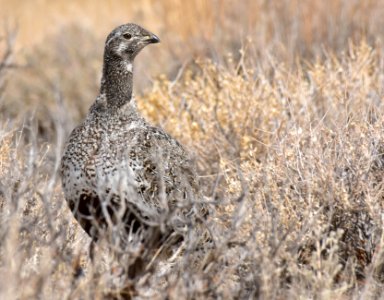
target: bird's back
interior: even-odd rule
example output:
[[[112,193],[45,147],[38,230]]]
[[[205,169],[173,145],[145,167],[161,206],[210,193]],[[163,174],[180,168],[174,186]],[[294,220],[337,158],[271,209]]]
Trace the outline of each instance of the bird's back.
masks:
[[[129,230],[132,221],[150,226],[158,226],[161,222],[175,230],[181,229],[184,225],[185,218],[192,206],[198,193],[198,184],[193,165],[187,153],[180,144],[161,129],[150,125],[137,114],[133,102],[116,111],[111,112],[101,103],[94,105],[85,121],[73,131],[68,141],[62,161],[62,176],[65,195],[70,207],[83,228],[92,236],[97,236],[99,227],[108,227],[108,222],[116,223],[120,221],[125,222]]]

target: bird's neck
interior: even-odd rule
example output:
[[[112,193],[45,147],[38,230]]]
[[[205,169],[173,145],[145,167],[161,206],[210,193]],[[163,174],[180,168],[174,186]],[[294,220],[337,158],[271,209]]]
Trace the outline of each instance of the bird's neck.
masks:
[[[104,58],[103,74],[102,76],[100,93],[105,94],[107,101],[107,106],[112,109],[117,109],[121,107],[125,104],[131,101],[132,97],[133,81],[133,63],[127,61],[119,60],[106,54],[105,53]]]

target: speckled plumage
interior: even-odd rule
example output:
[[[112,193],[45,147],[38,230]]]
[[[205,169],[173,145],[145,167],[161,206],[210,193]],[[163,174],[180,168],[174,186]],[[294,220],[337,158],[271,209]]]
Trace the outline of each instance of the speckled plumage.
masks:
[[[152,126],[138,113],[132,93],[132,63],[139,51],[149,43],[155,43],[159,41],[155,35],[134,24],[126,24],[115,29],[108,37],[105,44],[103,75],[100,92],[87,117],[71,134],[65,148],[61,167],[62,183],[65,197],[74,215],[86,232],[96,240],[105,229],[122,226],[125,232],[133,231],[143,225],[149,227],[158,226],[164,231],[176,231],[185,229],[193,203],[198,192],[198,183],[193,164],[185,150],[179,143],[160,128]]]

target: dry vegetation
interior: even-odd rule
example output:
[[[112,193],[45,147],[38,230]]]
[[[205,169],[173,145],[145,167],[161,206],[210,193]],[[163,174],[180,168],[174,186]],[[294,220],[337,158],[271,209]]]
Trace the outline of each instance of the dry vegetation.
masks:
[[[377,299],[384,297],[384,242],[383,238],[384,152],[384,53],[382,44],[384,1],[374,1],[243,1],[236,5],[231,1],[189,1],[169,0],[160,2],[144,1],[139,5],[129,1],[113,1],[104,7],[85,0],[82,8],[72,1],[36,2],[36,11],[44,7],[40,14],[47,13],[47,23],[60,14],[59,25],[40,24],[30,27],[29,3],[24,10],[7,0],[0,3],[7,15],[18,10],[19,24],[19,40],[10,32],[3,31],[0,42],[0,283],[0,299],[93,299],[135,297],[157,299],[257,298],[266,299]],[[154,123],[160,125],[182,142],[197,159],[203,192],[209,205],[209,215],[204,225],[213,237],[213,244],[193,252],[180,252],[172,262],[164,261],[154,270],[133,281],[121,275],[121,262],[117,261],[103,242],[97,246],[94,261],[90,261],[88,253],[90,240],[77,224],[64,201],[57,170],[65,136],[86,113],[98,90],[104,36],[113,26],[128,21],[134,21],[159,34],[164,43],[143,51],[137,61],[136,91],[140,110]],[[37,31],[33,44],[28,36]]]

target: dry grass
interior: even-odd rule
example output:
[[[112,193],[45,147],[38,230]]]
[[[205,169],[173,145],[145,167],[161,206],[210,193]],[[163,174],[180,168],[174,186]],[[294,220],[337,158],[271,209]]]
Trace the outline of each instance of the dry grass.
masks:
[[[95,299],[120,297],[133,292],[137,297],[182,299],[186,298],[337,299],[378,299],[383,297],[383,278],[384,242],[382,237],[384,182],[384,125],[383,112],[384,54],[380,38],[383,34],[383,1],[244,1],[240,4],[230,1],[164,1],[160,4],[149,0],[136,5],[131,1],[112,1],[105,5],[86,0],[82,6],[70,1],[35,1],[37,16],[29,14],[31,4],[21,6],[2,0],[0,4],[7,16],[18,15],[20,32],[15,44],[2,36],[0,50],[0,85],[0,263],[0,298],[5,299]],[[203,189],[210,213],[205,225],[213,235],[214,248],[181,252],[175,262],[161,262],[157,269],[134,281],[125,281],[119,272],[119,263],[103,243],[97,246],[94,263],[88,257],[89,239],[74,220],[64,201],[57,172],[63,141],[71,129],[84,115],[97,93],[104,35],[116,24],[123,23],[130,19],[159,34],[163,43],[143,51],[137,62],[136,86],[139,106],[144,115],[154,123],[162,126],[185,145],[196,157]],[[46,24],[57,17],[59,21],[51,26]],[[30,27],[30,18],[41,20]],[[29,38],[33,32],[37,32],[36,39]]]

